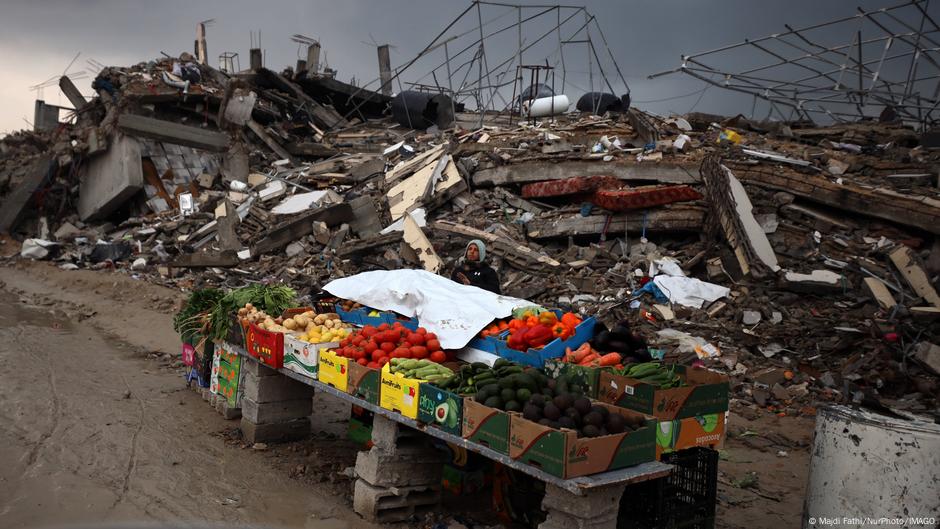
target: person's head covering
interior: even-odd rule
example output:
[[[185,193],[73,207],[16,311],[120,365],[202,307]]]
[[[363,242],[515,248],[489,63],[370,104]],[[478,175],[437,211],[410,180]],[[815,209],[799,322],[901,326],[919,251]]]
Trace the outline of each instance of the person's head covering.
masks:
[[[466,250],[472,245],[474,245],[478,248],[479,258],[477,262],[482,263],[484,262],[486,253],[485,244],[481,240],[475,239],[469,242],[465,250],[463,258],[466,260]]]

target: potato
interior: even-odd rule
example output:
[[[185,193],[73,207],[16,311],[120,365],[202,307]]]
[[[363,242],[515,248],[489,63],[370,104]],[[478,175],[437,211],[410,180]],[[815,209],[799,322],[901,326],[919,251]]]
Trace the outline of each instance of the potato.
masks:
[[[317,325],[322,324],[325,319],[325,315],[323,314],[319,314],[314,317],[314,323],[319,324]]]
[[[289,318],[285,320],[284,319],[283,326],[289,330],[293,330],[297,328],[297,324],[293,318]]]

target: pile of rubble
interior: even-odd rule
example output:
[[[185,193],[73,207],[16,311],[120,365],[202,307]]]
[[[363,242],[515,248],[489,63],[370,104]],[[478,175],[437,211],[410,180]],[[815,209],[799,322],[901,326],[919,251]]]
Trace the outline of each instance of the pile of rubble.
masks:
[[[635,109],[598,116],[575,112],[537,120],[493,112],[480,116],[455,109],[453,126],[414,130],[391,114],[394,99],[322,76],[258,69],[231,76],[183,56],[105,70],[93,81],[99,97],[87,102],[74,90],[75,121],[52,130],[8,136],[0,142],[0,232],[9,232],[0,254],[52,260],[63,268],[117,268],[154,282],[185,288],[212,284],[233,287],[248,281],[287,282],[309,295],[330,278],[376,269],[418,267],[447,274],[469,239],[483,239],[507,294],[596,315],[609,324],[625,320],[656,349],[697,359],[734,374],[737,396],[781,413],[812,413],[814,401],[871,402],[898,410],[937,412],[940,363],[940,299],[934,287],[940,268],[939,152],[930,140],[897,123],[868,122],[819,127],[809,123],[763,123],[698,114],[664,119]],[[59,82],[68,96],[70,80]]]

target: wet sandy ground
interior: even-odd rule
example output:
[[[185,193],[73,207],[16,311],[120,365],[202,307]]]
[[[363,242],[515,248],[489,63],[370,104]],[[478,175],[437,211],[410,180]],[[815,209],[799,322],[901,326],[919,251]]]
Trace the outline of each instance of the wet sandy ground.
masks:
[[[337,440],[342,434],[344,409],[325,396],[314,424],[315,439],[262,452],[245,449],[230,441],[237,422],[225,421],[194,392],[186,388],[178,372],[166,360],[178,356],[179,344],[172,330],[172,313],[184,294],[118,273],[83,271],[66,272],[41,263],[0,267],[0,528],[30,528],[103,521],[192,522],[269,527],[338,528],[379,527],[364,522],[350,511],[349,487],[334,475],[355,456]],[[812,419],[776,416],[733,402],[729,439],[721,461],[717,527],[732,529],[798,527],[808,469]]]

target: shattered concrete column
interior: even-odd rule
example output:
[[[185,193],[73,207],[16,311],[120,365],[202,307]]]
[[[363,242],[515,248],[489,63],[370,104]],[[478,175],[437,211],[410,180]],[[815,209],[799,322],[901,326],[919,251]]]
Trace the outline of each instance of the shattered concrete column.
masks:
[[[547,514],[546,520],[539,525],[539,529],[616,529],[620,499],[627,485],[614,485],[606,487],[586,490],[583,496],[576,495],[566,490],[551,484],[546,484],[546,493],[541,505]]]
[[[358,477],[354,491],[354,510],[367,520],[380,523],[404,521],[415,515],[433,510],[440,501],[443,465],[447,458],[446,454],[430,445],[427,436],[418,431],[404,426],[383,416],[376,415],[373,425],[373,449],[358,454],[355,470]]]
[[[263,69],[263,59],[262,50],[259,48],[253,48],[249,50],[250,69],[253,71],[257,71]]]
[[[283,442],[301,439],[309,435],[311,427],[310,419],[314,391],[312,387],[287,377],[253,359],[244,358],[242,368],[245,373],[241,388],[242,396],[241,407],[242,413],[241,430],[245,439],[250,443],[266,442]]]
[[[314,42],[308,46],[306,64],[307,70],[312,73],[318,73],[319,69],[320,43]]]
[[[379,65],[379,69],[381,85],[381,93],[386,96],[391,96],[392,92],[391,81],[391,69],[390,62],[389,45],[385,44],[377,47]]]

